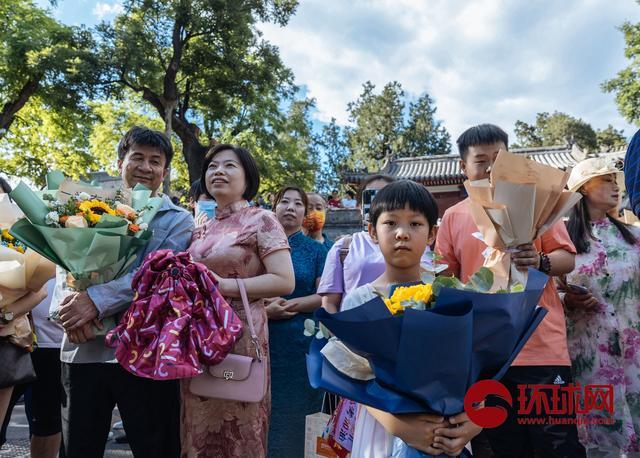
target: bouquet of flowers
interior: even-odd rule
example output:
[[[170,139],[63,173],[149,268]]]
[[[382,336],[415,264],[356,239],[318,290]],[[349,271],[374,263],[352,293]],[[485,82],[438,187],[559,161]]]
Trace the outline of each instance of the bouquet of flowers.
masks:
[[[466,285],[453,278],[439,277],[428,283],[416,285],[401,285],[392,290],[389,300],[379,296],[356,308],[333,314],[319,308],[314,315],[333,336],[327,341],[322,334],[312,342],[306,361],[311,385],[334,393],[362,404],[392,413],[434,413],[448,417],[464,411],[464,397],[469,387],[478,380],[488,378],[501,378],[545,315],[547,310],[537,306],[548,277],[531,269],[526,287],[515,286],[513,291],[502,290],[498,293],[488,293],[493,287],[493,275],[489,269],[481,269]],[[413,450],[408,450],[406,456],[424,456]]]
[[[466,181],[465,186],[470,199],[470,209],[474,220],[480,232],[474,235],[485,242],[490,249],[485,253],[485,266],[491,269],[496,277],[495,288],[504,288],[515,283],[526,283],[526,272],[519,272],[511,262],[511,252],[519,245],[530,243],[539,237],[571,209],[581,198],[580,194],[564,190],[570,174],[556,168],[538,163],[523,156],[509,153],[501,150],[491,168],[490,180]]]
[[[160,197],[151,197],[151,191],[139,185],[132,190],[108,190],[69,180],[63,180],[56,190],[49,190],[39,195],[23,183],[19,184],[10,195],[27,217],[16,222],[10,229],[10,234],[33,250],[67,271],[67,286],[74,291],[85,291],[91,285],[104,283],[124,275],[135,260],[139,251],[148,241],[152,234],[147,226],[158,210],[162,201]]]
[[[9,229],[21,215],[20,211],[10,200],[7,194],[1,194],[0,199],[0,287],[6,288],[0,296],[0,309],[13,303],[28,291],[38,291],[55,273],[55,265],[32,250],[28,250],[27,246],[10,234]],[[28,317],[24,316],[11,321],[0,330],[0,336],[10,336],[12,341],[21,346],[29,348],[33,340]]]

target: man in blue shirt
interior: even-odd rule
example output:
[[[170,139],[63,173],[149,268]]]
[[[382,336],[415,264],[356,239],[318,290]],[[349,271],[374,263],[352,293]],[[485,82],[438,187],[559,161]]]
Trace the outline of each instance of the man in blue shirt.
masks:
[[[110,427],[113,408],[118,407],[131,448],[136,457],[178,457],[180,452],[179,387],[177,381],[156,381],[131,375],[116,362],[114,350],[104,345],[104,336],[94,335],[94,325],[99,325],[104,318],[113,317],[117,320],[130,305],[134,295],[131,285],[136,270],[148,254],[159,249],[185,250],[189,244],[194,225],[192,217],[187,211],[174,205],[167,195],[163,195],[160,209],[149,224],[153,234],[147,245],[139,254],[129,273],[108,283],[92,286],[83,292],[71,292],[66,289],[64,272],[59,272],[51,306],[58,305],[65,332],[61,353],[63,386],[66,398],[63,404],[63,438],[67,458],[102,458]],[[134,127],[125,134],[118,147],[118,166],[125,187],[131,188],[140,182],[156,194],[168,173],[173,153],[172,145],[164,134],[144,127]]]

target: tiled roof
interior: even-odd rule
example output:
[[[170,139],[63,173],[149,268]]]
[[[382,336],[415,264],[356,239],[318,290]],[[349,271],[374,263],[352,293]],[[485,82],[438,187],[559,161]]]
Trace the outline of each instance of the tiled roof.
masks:
[[[429,156],[396,159],[387,162],[379,172],[400,178],[411,179],[430,186],[463,184],[464,178],[459,163],[461,158],[457,154]],[[530,148],[517,148],[509,151],[513,153],[525,155],[531,159],[543,164],[552,166],[564,170],[586,157],[578,148],[567,146],[554,146],[552,147]],[[346,182],[358,184],[367,174],[352,172],[345,175]],[[616,160],[624,160],[625,150],[596,154],[600,156],[608,156]]]

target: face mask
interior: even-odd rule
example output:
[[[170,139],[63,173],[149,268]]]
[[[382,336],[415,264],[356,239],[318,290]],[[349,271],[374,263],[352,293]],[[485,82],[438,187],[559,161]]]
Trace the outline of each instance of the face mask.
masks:
[[[315,233],[321,231],[324,226],[325,222],[325,212],[321,211],[312,211],[308,212],[303,221],[303,227],[310,233]]]
[[[212,200],[203,200],[196,203],[195,210],[195,214],[204,213],[211,219],[215,217],[216,207],[217,209],[217,203]]]

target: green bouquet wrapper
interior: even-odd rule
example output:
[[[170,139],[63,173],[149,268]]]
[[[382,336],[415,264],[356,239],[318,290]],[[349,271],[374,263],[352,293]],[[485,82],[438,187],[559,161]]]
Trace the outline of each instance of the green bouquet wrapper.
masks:
[[[34,191],[22,182],[9,194],[27,218],[16,221],[9,232],[28,247],[67,271],[67,284],[72,290],[83,291],[92,285],[105,283],[120,277],[128,272],[138,253],[148,242],[152,235],[152,231],[148,229],[139,231],[131,236],[128,232],[129,221],[121,217],[104,214],[95,226],[77,228],[53,227],[46,224],[46,218],[51,209],[42,198],[43,194],[56,194],[59,200],[64,198],[62,189],[66,188],[104,196],[112,191],[85,184],[61,179],[59,172],[52,172],[48,178],[48,188],[56,187],[39,193]],[[150,222],[158,211],[163,199],[159,197],[151,197],[151,191],[139,184],[132,190],[126,190],[127,204],[137,211],[145,209],[140,216],[140,224]],[[96,330],[96,334],[103,334],[116,325],[114,320],[105,320],[103,330]]]

